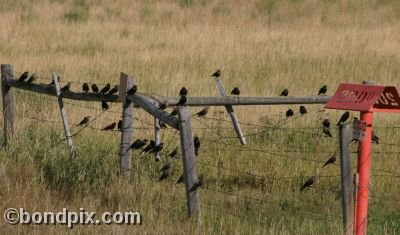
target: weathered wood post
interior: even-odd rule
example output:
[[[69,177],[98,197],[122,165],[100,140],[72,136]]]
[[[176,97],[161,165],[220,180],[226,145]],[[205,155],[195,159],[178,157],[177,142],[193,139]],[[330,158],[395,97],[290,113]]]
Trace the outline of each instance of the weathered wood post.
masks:
[[[238,120],[234,112],[232,105],[225,105],[226,110],[228,113],[231,120],[236,133],[239,138],[241,144],[244,145],[246,144],[246,140],[240,126],[238,122]],[[226,95],[226,93],[223,85],[220,79],[217,78],[215,82],[216,82],[216,87],[219,92],[221,96],[225,97]]]
[[[154,138],[155,144],[156,146],[160,144],[160,128],[159,119],[155,117],[154,118]],[[156,152],[154,153],[155,155],[155,161],[160,161],[160,152]]]
[[[72,139],[72,135],[71,135],[68,123],[68,121],[62,98],[62,94],[60,86],[58,79],[58,75],[56,73],[52,73],[52,78],[54,82],[56,90],[56,94],[57,96],[60,109],[60,111],[63,123],[66,140],[69,147],[70,155],[71,159],[75,158],[75,151],[73,145]]]
[[[131,156],[132,152],[130,148],[129,148],[132,140],[133,130],[133,102],[126,98],[126,94],[129,89],[134,85],[134,81],[131,81],[129,76],[126,74],[121,72],[120,77],[119,95],[119,99],[122,103],[122,114],[121,133],[120,154],[119,152],[120,160],[120,175],[126,177],[130,176],[132,167],[131,160]]]
[[[3,120],[4,126],[3,141],[2,146],[6,147],[8,143],[8,136],[9,136],[8,132],[10,131],[12,137],[16,132],[16,108],[15,91],[11,87],[6,84],[5,79],[14,79],[13,69],[13,65],[9,64],[1,64],[1,78],[2,92],[3,112],[4,122]]]
[[[179,127],[180,133],[181,147],[183,158],[183,168],[186,192],[188,212],[189,216],[194,216],[197,218],[199,215],[200,210],[200,206],[199,195],[197,190],[192,190],[194,185],[197,183],[197,176],[195,158],[195,154],[193,138],[192,130],[191,117],[190,109],[186,106],[178,107]]]
[[[353,181],[351,169],[351,163],[350,140],[350,127],[346,124],[342,124],[339,126],[340,156],[341,182],[342,188],[342,202],[343,224],[343,230],[345,235],[349,235],[353,234],[353,225],[354,217],[353,202],[354,204],[353,197]]]

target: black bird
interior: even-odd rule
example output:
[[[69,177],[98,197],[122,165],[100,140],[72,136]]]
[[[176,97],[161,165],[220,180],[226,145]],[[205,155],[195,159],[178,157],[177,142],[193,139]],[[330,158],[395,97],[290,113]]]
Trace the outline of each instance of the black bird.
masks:
[[[63,87],[59,90],[62,92],[65,92],[70,90],[71,86],[71,82],[68,83]]]
[[[98,93],[99,91],[99,89],[96,84],[92,84],[91,86],[92,90],[94,93]]]
[[[322,123],[323,126],[329,128],[330,128],[330,123],[329,119],[324,119]]]
[[[326,136],[331,137],[332,137],[332,135],[330,131],[330,128],[323,126],[323,132]]]
[[[205,183],[204,176],[202,175],[200,175],[198,181],[194,184],[190,190],[190,192],[194,192],[195,191],[200,187],[202,187]]]
[[[288,96],[289,92],[288,89],[285,88],[281,93],[280,97],[281,96]]]
[[[116,126],[117,124],[118,123],[114,122],[113,123],[107,126],[100,130],[102,131],[113,130]]]
[[[169,117],[174,116],[176,116],[178,113],[178,109],[176,108],[174,108],[171,112],[169,116]]]
[[[184,175],[182,174],[178,179],[176,183],[177,184],[183,183],[184,181]]]
[[[121,130],[122,126],[122,120],[119,120],[118,124],[117,125],[117,129],[120,130]]]
[[[163,122],[160,120],[159,121],[159,125],[161,129],[166,129],[167,127],[167,125]]]
[[[346,122],[350,115],[350,114],[347,110],[341,117],[337,124],[338,127],[339,125],[344,123],[345,122]]]
[[[166,169],[161,172],[163,172],[161,176],[159,177],[159,181],[161,181],[167,178],[171,175],[172,169],[170,165],[169,164],[168,162],[167,164],[162,168],[167,167]]]
[[[177,155],[179,150],[177,146],[173,151],[172,149],[172,151],[168,156],[172,158],[173,158]]]
[[[31,83],[35,81],[37,78],[36,74],[32,74],[27,81],[27,83]]]
[[[105,87],[102,89],[101,89],[99,93],[103,94],[107,93],[110,89],[110,85],[108,82]]]
[[[82,88],[82,89],[84,93],[88,93],[89,91],[89,87],[88,83],[83,83]]]
[[[136,93],[137,89],[137,85],[133,85],[127,92],[127,95],[134,95]]]
[[[328,165],[330,164],[334,164],[336,161],[336,154],[335,154],[329,158],[324,164],[322,167],[323,168]]]
[[[321,87],[318,93],[318,96],[322,94],[322,95],[326,95],[325,94],[327,91],[327,86],[325,85]]]
[[[157,145],[148,152],[150,153],[157,153],[161,151],[163,149],[164,143],[161,143]]]
[[[182,97],[186,97],[188,92],[188,90],[184,87],[182,87],[179,94],[181,98]]]
[[[118,92],[118,85],[116,85],[110,90],[109,90],[108,94],[110,95],[114,94]]]
[[[142,139],[138,139],[132,143],[129,148],[133,150],[140,149],[146,145],[148,140],[147,139],[141,140]]]
[[[168,106],[167,102],[163,102],[165,103],[160,103],[158,107],[159,107],[160,110],[165,110]]]
[[[155,142],[154,140],[150,140],[150,143],[142,150],[140,154],[149,152],[151,150],[155,147]]]
[[[187,97],[186,96],[182,96],[179,101],[179,102],[175,105],[180,106],[184,105],[187,101]]]
[[[286,112],[286,117],[290,117],[294,115],[294,111],[292,109],[288,109]]]
[[[308,187],[312,187],[314,185],[316,177],[315,179],[315,176],[311,176],[302,186],[300,189],[300,191],[302,191],[306,188]]]
[[[199,117],[203,117],[203,116],[207,115],[209,108],[208,106],[202,109],[202,110],[195,114],[195,115]]]
[[[27,79],[29,75],[29,72],[27,71],[23,73],[22,73],[18,79],[18,81],[22,81],[21,82]]]
[[[80,123],[75,126],[79,126],[84,125],[89,123],[91,116],[85,116],[81,121]]]
[[[104,111],[108,110],[109,106],[107,103],[108,102],[102,101],[102,110]]]
[[[231,90],[231,95],[235,95],[239,96],[240,95],[240,91],[238,87],[234,87],[232,91]]]
[[[379,143],[379,137],[375,135],[373,131],[372,132],[372,138],[371,136],[372,143],[380,144]]]
[[[194,138],[194,143],[195,155],[198,156],[198,152],[201,144],[200,141],[200,140],[196,135]]]
[[[165,164],[160,170],[160,172],[162,172],[171,168],[171,164],[169,162]]]
[[[307,113],[307,109],[303,106],[302,107],[301,105],[299,110],[301,115],[303,115]]]
[[[221,71],[219,68],[218,70],[211,75],[211,76],[216,78],[220,77],[221,73]]]

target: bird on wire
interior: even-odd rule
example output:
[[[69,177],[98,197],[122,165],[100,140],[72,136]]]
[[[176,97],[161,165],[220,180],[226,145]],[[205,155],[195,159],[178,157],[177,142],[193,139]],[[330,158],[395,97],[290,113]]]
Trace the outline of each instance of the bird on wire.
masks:
[[[110,89],[110,83],[107,83],[105,87],[101,89],[99,93],[103,94],[107,93]]]
[[[316,178],[315,176],[311,176],[302,186],[300,189],[300,191],[302,191],[306,188],[310,187],[314,187],[313,186],[315,183]]]
[[[140,154],[149,152],[151,150],[155,147],[155,142],[154,140],[150,140],[150,143],[142,150]]]
[[[180,97],[186,97],[188,93],[188,91],[186,87],[182,87],[179,93]]]
[[[194,192],[195,191],[199,188],[201,187],[205,184],[205,180],[203,175],[200,175],[198,181],[194,184],[190,190],[190,192]]]
[[[146,139],[140,140],[142,139],[138,139],[136,140],[130,145],[129,149],[132,149],[133,151],[139,149],[140,149],[146,145],[148,140]]]
[[[213,77],[217,78],[221,76],[221,70],[219,69],[210,76]]]
[[[201,144],[199,137],[195,136],[194,139],[194,143],[195,155],[198,156],[198,152]]]
[[[333,154],[324,164],[322,167],[323,168],[328,165],[330,164],[334,164],[336,161],[336,154]]]
[[[22,82],[23,81],[27,79],[29,75],[29,72],[28,71],[24,71],[26,72],[22,73],[18,79],[18,81]]]
[[[133,85],[127,92],[127,95],[134,95],[137,91],[137,85]]]
[[[160,103],[158,107],[160,110],[165,110],[168,106],[167,102],[163,102],[165,103]]]
[[[75,126],[80,126],[88,124],[90,122],[91,116],[85,116],[81,121],[80,123]]]
[[[117,123],[115,122],[113,122],[113,123],[107,126],[100,130],[103,131],[107,131],[112,130],[116,127]]]
[[[303,106],[300,106],[299,110],[301,115],[301,116],[307,113],[307,109]]]
[[[84,93],[88,93],[89,91],[89,87],[88,83],[83,83],[82,88],[82,89]]]
[[[239,96],[240,95],[240,91],[238,87],[234,87],[232,91],[231,90],[231,95],[234,95]]]
[[[341,117],[338,122],[337,125],[338,126],[345,123],[349,117],[350,115],[350,114],[347,110]]]
[[[181,106],[185,105],[187,101],[187,97],[186,96],[182,96],[179,100],[177,104],[175,105],[180,106]]]
[[[322,123],[323,126],[329,128],[330,128],[330,123],[329,119],[324,119]]]
[[[151,153],[157,153],[161,151],[162,151],[163,147],[164,147],[164,143],[161,143],[157,145],[148,152]]]
[[[177,156],[179,149],[178,147],[174,147],[176,148],[172,150],[171,153],[168,154],[169,157],[174,158],[176,156]]]
[[[108,91],[109,96],[110,95],[114,94],[118,92],[118,87],[119,89],[118,85],[115,85],[112,89]]]
[[[326,136],[331,137],[332,137],[332,135],[330,131],[330,128],[325,126],[323,126],[323,132]]]
[[[97,85],[96,84],[92,84],[91,86],[92,90],[94,93],[98,93],[99,91],[99,89]]]
[[[27,83],[31,83],[35,81],[37,79],[37,75],[36,74],[32,74],[27,81]]]
[[[208,106],[202,109],[202,110],[195,114],[195,116],[200,117],[205,117],[203,116],[207,115],[209,108]]]
[[[106,103],[108,102],[102,101],[102,110],[105,111],[109,109],[109,105]]]
[[[162,174],[159,178],[159,181],[161,181],[167,178],[171,175],[172,171],[172,165],[171,167],[170,163],[166,163],[168,164],[164,165],[162,169],[161,168]]]
[[[285,88],[281,93],[280,96],[288,96],[289,92],[288,89]]]
[[[294,115],[294,111],[292,109],[288,109],[286,112],[286,117],[292,117]]]
[[[117,125],[117,129],[120,130],[121,130],[122,126],[122,120],[119,120],[118,124]]]
[[[61,92],[65,92],[70,90],[71,86],[71,82],[68,82],[65,86],[60,89]]]
[[[174,108],[171,112],[168,117],[175,116],[178,114],[178,108]]]
[[[325,85],[323,85],[320,89],[318,93],[318,96],[323,95],[325,95],[327,91],[327,86]]]
[[[178,179],[176,182],[176,184],[179,184],[184,182],[184,175],[182,174]]]

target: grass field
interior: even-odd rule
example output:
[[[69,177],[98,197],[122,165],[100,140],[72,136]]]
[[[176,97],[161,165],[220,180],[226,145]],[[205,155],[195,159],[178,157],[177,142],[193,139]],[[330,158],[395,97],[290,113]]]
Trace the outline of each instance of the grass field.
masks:
[[[130,1],[40,0],[33,1],[13,0],[0,0],[0,63],[13,64],[16,76],[25,71],[38,74],[40,83],[48,83],[52,72],[59,73],[62,82],[73,81],[72,90],[80,90],[81,82],[118,84],[120,71],[132,75],[142,93],[176,96],[181,86],[187,86],[190,96],[217,96],[214,81],[210,76],[219,67],[222,71],[221,79],[227,90],[239,86],[243,96],[278,96],[283,88],[288,88],[291,96],[316,95],[322,85],[328,85],[328,95],[332,95],[341,82],[360,83],[364,80],[373,80],[376,84],[400,86],[399,78],[400,66],[400,2],[396,0],[251,0],[247,1],[207,0]],[[174,184],[182,171],[181,159],[164,159],[161,163],[154,162],[153,157],[133,155],[132,177],[127,181],[118,177],[119,132],[99,132],[98,129],[120,118],[121,106],[115,103],[106,113],[100,111],[100,104],[68,101],[66,107],[71,125],[78,123],[84,115],[98,116],[95,123],[73,139],[79,154],[75,161],[69,160],[67,147],[58,141],[64,137],[58,107],[54,98],[18,90],[17,95],[17,113],[18,133],[8,149],[0,151],[0,209],[25,207],[28,211],[59,211],[64,207],[77,212],[81,207],[93,212],[138,210],[143,216],[143,224],[139,226],[116,225],[76,226],[71,230],[63,225],[9,225],[4,222],[0,224],[1,233],[89,233],[242,234],[342,234],[339,168],[338,164],[321,169],[322,163],[338,150],[338,139],[324,137],[321,128],[322,119],[329,117],[334,127],[341,112],[323,109],[320,105],[307,106],[308,115],[285,119],[284,114],[289,107],[298,112],[298,106],[262,106],[234,107],[249,142],[248,147],[240,147],[233,131],[223,108],[211,108],[208,118],[193,118],[194,133],[201,138],[202,146],[197,161],[197,171],[205,176],[206,186],[199,189],[201,204],[201,224],[186,218],[186,204],[183,185]],[[399,170],[397,166],[400,161],[400,120],[397,114],[374,114],[374,129],[382,143],[373,146],[369,234],[400,234]],[[152,118],[142,110],[136,110],[135,138],[153,138]],[[179,135],[169,128],[161,133],[167,152],[179,144]],[[173,175],[166,181],[158,182],[159,170],[166,161],[172,161]],[[312,175],[318,176],[315,188],[299,192],[300,186]],[[334,137],[338,136],[337,130],[332,128]],[[357,156],[353,155],[353,167]]]

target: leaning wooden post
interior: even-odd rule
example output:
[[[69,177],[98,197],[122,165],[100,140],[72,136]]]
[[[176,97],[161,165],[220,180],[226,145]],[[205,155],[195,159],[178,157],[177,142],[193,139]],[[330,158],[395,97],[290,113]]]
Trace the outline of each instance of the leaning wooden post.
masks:
[[[232,105],[225,105],[226,110],[228,113],[231,120],[236,133],[239,138],[241,144],[244,145],[246,144],[246,140],[240,126],[237,118],[234,112]],[[226,93],[223,85],[221,81],[217,77],[216,82],[216,87],[219,92],[221,96],[225,97],[226,95]]]
[[[154,119],[154,138],[155,144],[156,146],[160,144],[160,129],[159,118],[158,120],[155,116]],[[156,152],[155,155],[155,161],[160,161],[160,152]]]
[[[354,219],[353,200],[352,188],[353,182],[351,168],[350,135],[350,127],[346,124],[342,124],[339,126],[340,146],[340,164],[341,174],[342,196],[342,202],[343,224],[344,235],[349,235],[353,234],[353,223]]]
[[[120,175],[125,177],[130,176],[132,167],[131,160],[131,156],[132,152],[130,148],[129,148],[132,140],[133,130],[133,105],[131,101],[126,98],[126,94],[129,89],[134,85],[134,82],[130,80],[130,78],[126,73],[121,73],[120,76],[119,101],[122,102],[122,114],[121,133],[120,154],[119,152],[120,158]]]
[[[186,192],[188,212],[189,216],[193,216],[198,217],[200,208],[199,195],[197,190],[193,190],[193,186],[197,183],[197,176],[195,160],[195,155],[193,137],[192,131],[191,116],[190,110],[187,106],[183,106],[178,108],[179,125],[181,145],[182,152],[183,158],[183,168]]]
[[[10,129],[11,136],[15,135],[16,129],[16,108],[15,91],[11,87],[6,84],[5,79],[13,79],[14,76],[13,71],[13,65],[7,64],[1,64],[1,77],[2,93],[3,109],[3,113],[4,121],[3,119],[4,126],[3,141],[2,146],[6,147],[8,143],[8,132]]]

